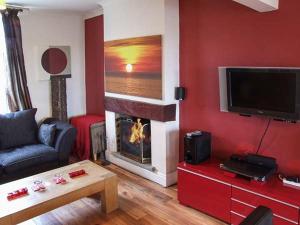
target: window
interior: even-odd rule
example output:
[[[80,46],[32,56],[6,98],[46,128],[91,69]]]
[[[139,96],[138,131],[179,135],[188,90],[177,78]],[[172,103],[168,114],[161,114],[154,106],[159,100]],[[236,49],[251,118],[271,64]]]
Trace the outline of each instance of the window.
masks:
[[[2,21],[2,17],[0,14],[0,114],[2,114],[10,112],[8,104],[8,100],[7,96],[8,90],[8,73],[9,71],[7,58],[6,45],[5,41],[4,30]]]

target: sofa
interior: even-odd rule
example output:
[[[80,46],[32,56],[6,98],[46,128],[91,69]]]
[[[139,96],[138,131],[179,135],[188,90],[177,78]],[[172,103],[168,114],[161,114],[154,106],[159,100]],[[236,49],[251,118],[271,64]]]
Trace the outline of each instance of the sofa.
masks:
[[[76,129],[68,123],[62,122],[56,119],[50,118],[45,120],[39,125],[35,121],[36,108],[23,111],[1,115],[0,116],[0,183],[3,183],[35,174],[59,167],[66,165],[69,161],[69,156],[76,137]]]

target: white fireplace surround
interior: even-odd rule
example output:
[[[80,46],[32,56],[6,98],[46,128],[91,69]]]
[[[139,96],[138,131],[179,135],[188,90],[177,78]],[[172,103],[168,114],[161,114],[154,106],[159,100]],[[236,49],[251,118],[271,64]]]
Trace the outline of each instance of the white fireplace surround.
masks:
[[[113,163],[143,177],[158,183],[164,186],[168,186],[177,182],[177,165],[179,157],[179,104],[174,98],[174,88],[179,86],[179,0],[121,0],[101,1],[104,14],[104,40],[107,41],[154,35],[162,35],[162,89],[163,100],[158,100],[145,98],[134,96],[129,96],[105,92],[105,96],[153,104],[166,105],[173,104],[177,104],[176,115],[176,121],[162,122],[151,120],[151,137],[152,165],[157,169],[153,172],[128,162],[115,156],[113,153],[117,151],[116,142],[115,112],[105,111],[106,119],[106,131],[108,147],[106,153],[107,159]]]
[[[163,186],[169,186],[177,182],[177,172],[176,168],[178,161],[178,129],[176,121],[166,122],[162,122],[151,120],[151,150],[152,160],[151,164],[156,169],[153,172],[116,157],[113,153],[117,152],[116,135],[116,116],[114,112],[106,111],[106,119],[107,141],[107,149],[106,156],[109,161],[134,173],[153,181]]]

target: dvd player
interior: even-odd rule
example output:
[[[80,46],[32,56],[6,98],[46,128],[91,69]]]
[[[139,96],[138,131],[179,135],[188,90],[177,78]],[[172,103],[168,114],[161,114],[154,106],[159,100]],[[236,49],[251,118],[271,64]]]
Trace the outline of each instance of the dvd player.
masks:
[[[248,178],[263,182],[265,181],[274,174],[277,170],[277,168],[276,159],[259,155],[253,154],[249,154],[245,156],[237,155],[232,155],[229,160],[225,161],[224,163],[220,164],[220,168],[229,172]]]

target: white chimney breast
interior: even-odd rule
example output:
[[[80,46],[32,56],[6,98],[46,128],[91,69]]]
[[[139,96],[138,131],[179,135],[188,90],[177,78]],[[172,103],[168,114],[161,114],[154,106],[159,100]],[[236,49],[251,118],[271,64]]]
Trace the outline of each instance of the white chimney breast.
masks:
[[[279,7],[279,0],[232,0],[234,1],[241,4],[253,9],[260,12],[267,12],[277,10]]]

